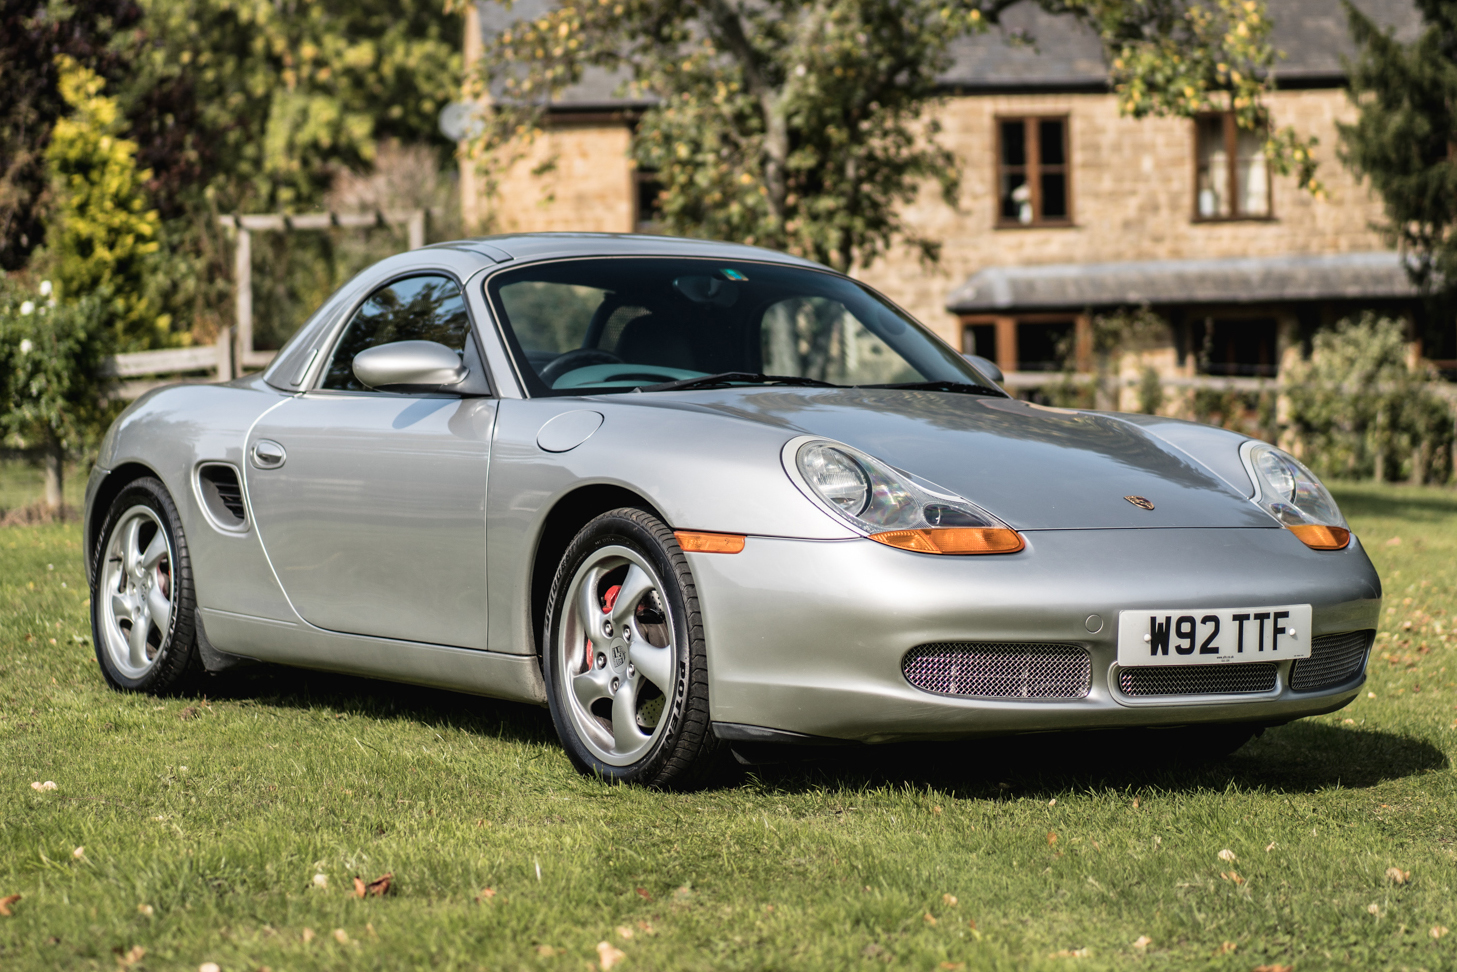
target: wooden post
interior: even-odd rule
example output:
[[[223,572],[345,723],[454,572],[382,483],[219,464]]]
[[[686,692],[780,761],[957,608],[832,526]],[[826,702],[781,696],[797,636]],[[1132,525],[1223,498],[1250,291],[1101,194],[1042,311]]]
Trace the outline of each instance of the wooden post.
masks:
[[[480,181],[481,177],[477,169],[476,161],[463,151],[462,144],[457,151],[461,197],[461,213],[465,231],[469,233],[480,232],[485,220],[484,206],[486,201],[482,196]],[[483,54],[483,38],[478,7],[475,2],[465,3],[463,50],[464,71],[468,79],[477,74]]]
[[[423,247],[425,242],[427,211],[423,208],[410,213],[407,223],[408,248],[412,250]]]
[[[236,226],[234,281],[235,289],[235,321],[237,345],[237,353],[231,358],[240,367],[247,363],[248,357],[253,348],[251,261],[251,233],[238,222]]]
[[[1085,373],[1093,371],[1094,367],[1093,329],[1091,316],[1085,313],[1077,315],[1074,322],[1075,350],[1075,366],[1077,371]]]
[[[216,376],[219,381],[228,381],[238,376],[234,367],[233,340],[234,329],[230,327],[221,327],[216,340]]]
[[[995,322],[996,332],[996,350],[998,367],[1006,374],[1018,371],[1017,342],[1017,322],[1015,317],[996,317]]]

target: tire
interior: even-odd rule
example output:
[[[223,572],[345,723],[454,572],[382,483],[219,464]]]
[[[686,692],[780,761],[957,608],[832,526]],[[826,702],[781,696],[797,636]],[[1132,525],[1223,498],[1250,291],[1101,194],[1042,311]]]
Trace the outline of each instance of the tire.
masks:
[[[195,630],[195,595],[186,540],[175,503],[162,482],[149,476],[128,483],[110,505],[92,556],[91,622],[95,651],[104,677],[116,689],[161,695],[178,690],[190,676],[202,670]]]
[[[653,515],[639,509],[623,508],[600,515],[583,527],[566,550],[552,583],[546,612],[543,667],[551,716],[568,757],[580,772],[606,780],[660,788],[686,788],[704,784],[718,767],[722,751],[710,727],[706,648],[695,585],[688,564],[671,530]]]

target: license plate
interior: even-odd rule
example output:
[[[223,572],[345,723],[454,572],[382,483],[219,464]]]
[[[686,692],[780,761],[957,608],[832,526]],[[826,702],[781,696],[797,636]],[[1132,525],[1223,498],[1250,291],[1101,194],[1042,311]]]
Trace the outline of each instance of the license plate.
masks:
[[[1309,604],[1213,609],[1164,608],[1144,610],[1127,610],[1119,612],[1118,661],[1122,667],[1235,663],[1305,658],[1310,657],[1312,608]]]

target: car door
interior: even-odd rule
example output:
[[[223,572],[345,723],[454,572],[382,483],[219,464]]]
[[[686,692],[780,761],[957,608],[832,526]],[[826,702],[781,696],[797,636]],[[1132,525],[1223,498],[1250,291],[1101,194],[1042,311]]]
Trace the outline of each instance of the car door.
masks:
[[[340,632],[482,649],[486,646],[485,499],[490,444],[497,404],[488,394],[400,394],[367,389],[352,374],[352,358],[367,348],[403,340],[432,340],[455,349],[472,372],[463,385],[485,391],[481,357],[458,282],[444,273],[415,273],[380,286],[363,301],[340,334],[313,388],[276,406],[255,425],[247,444],[245,479],[255,524],[273,569],[298,614],[313,625]]]

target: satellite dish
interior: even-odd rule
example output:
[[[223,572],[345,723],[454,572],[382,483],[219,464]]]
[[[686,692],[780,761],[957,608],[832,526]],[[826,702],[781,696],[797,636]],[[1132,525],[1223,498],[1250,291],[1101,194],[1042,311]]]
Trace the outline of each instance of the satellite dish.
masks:
[[[438,118],[439,129],[448,138],[457,142],[480,135],[485,130],[485,121],[478,113],[480,106],[472,103],[458,102],[451,102],[442,109]]]

